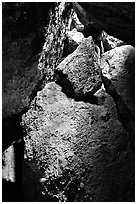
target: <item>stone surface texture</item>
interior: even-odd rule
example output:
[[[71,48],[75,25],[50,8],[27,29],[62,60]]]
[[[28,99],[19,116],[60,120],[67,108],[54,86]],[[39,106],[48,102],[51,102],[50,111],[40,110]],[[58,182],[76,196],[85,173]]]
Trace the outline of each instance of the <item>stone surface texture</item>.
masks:
[[[93,104],[81,102],[77,102],[72,99],[67,98],[65,94],[61,91],[61,87],[54,82],[52,82],[47,84],[42,91],[38,92],[37,96],[31,105],[30,109],[23,117],[22,125],[25,129],[27,134],[25,138],[25,159],[29,162],[31,167],[38,169],[41,173],[41,177],[46,179],[45,185],[50,178],[61,178],[64,172],[69,171],[71,178],[68,182],[68,186],[72,191],[71,186],[77,179],[78,181],[75,187],[75,193],[80,196],[79,188],[84,189],[84,193],[82,196],[81,201],[87,200],[91,201],[94,197],[94,201],[110,200],[109,196],[114,189],[114,198],[117,194],[115,188],[120,188],[120,184],[116,182],[113,187],[112,177],[116,181],[120,175],[119,171],[122,167],[119,163],[120,158],[119,155],[120,142],[126,140],[126,133],[123,128],[123,127],[117,118],[116,109],[111,97],[101,90],[96,93],[98,104]],[[128,182],[122,178],[122,184]],[[118,165],[116,171],[115,165]],[[114,168],[116,172],[112,172]],[[103,192],[100,195],[99,192]],[[87,199],[86,196],[90,196]],[[109,106],[107,107],[108,102]],[[125,159],[126,154],[124,156]]]
[[[56,70],[58,71],[62,71],[63,74],[66,75],[73,88],[76,97],[80,97],[89,92],[91,93],[91,95],[95,93],[101,86],[102,80],[101,81],[100,66],[100,60],[98,52],[94,43],[91,36],[86,39],[85,38],[82,42],[73,53],[69,55],[57,66]]]
[[[134,47],[133,47],[129,45],[123,45],[125,46],[118,47],[103,54],[101,58],[101,67],[103,75],[110,79],[115,88],[117,92],[121,97],[122,99],[133,115],[134,117],[135,111],[135,51]]]

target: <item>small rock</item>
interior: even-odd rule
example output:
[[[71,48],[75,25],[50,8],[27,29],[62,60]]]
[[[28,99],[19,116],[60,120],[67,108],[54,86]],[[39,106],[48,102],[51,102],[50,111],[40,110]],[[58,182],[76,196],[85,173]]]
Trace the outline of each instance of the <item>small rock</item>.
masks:
[[[72,53],[78,46],[82,41],[84,39],[84,35],[80,32],[77,31],[75,27],[74,29],[68,32],[67,35],[67,45],[66,45],[69,52],[70,53]]]
[[[63,75],[65,76],[60,78],[62,78],[66,77],[65,81],[68,80],[71,85],[71,88],[73,88],[75,98],[76,97],[81,97],[85,94],[90,92],[91,96],[92,95],[101,87],[102,81],[100,71],[100,57],[93,40],[91,36],[82,41],[82,42],[73,53],[69,55],[57,66],[56,71],[62,73],[62,77]]]

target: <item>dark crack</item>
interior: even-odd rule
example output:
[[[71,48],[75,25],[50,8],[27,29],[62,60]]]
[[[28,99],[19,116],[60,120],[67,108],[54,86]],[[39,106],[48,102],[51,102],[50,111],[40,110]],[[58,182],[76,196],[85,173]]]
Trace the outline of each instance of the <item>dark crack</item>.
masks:
[[[66,94],[67,96],[67,97],[71,98],[75,98],[75,93],[73,87],[73,86],[69,80],[68,81],[68,77],[67,74],[64,74],[63,71],[59,70],[55,70],[54,77],[56,83],[62,87],[62,92]]]

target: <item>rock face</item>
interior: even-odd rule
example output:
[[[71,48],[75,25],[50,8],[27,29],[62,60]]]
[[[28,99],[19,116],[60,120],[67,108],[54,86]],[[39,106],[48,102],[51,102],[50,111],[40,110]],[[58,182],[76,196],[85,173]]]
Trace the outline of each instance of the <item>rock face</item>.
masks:
[[[49,15],[50,15],[49,25],[47,26],[46,31],[45,42],[43,46],[43,47],[39,61],[38,69],[43,77],[44,74],[45,76],[46,82],[53,80],[54,72],[54,71],[56,67],[59,63],[62,57],[63,53],[64,46],[64,42],[66,37],[67,32],[70,30],[70,26],[69,22],[72,18],[71,13],[72,15],[71,8],[71,3],[69,2],[57,2],[55,9],[56,10],[51,11]]]
[[[61,84],[63,79],[65,75],[66,79],[64,80],[69,82],[71,87],[71,92],[74,92],[74,96],[79,98],[83,96],[84,94],[89,93],[92,95],[100,88],[102,82],[100,72],[99,63],[99,55],[91,36],[90,37],[84,40],[83,41],[73,53],[68,56],[57,66],[56,70],[56,74],[57,74],[59,79]]]
[[[132,46],[126,45],[127,46],[123,46],[114,49],[105,53],[102,55],[101,62],[101,66],[103,75],[105,76],[103,81],[105,85],[107,91],[113,98],[116,104],[119,117],[126,131],[128,132],[131,145],[133,150],[134,150],[135,140],[135,50]]]
[[[135,50],[132,46],[126,45],[114,49],[103,54],[101,58],[101,67],[103,75],[110,79],[112,83],[116,89],[118,94],[120,94],[125,103],[132,113],[134,116],[135,108]]]
[[[67,46],[69,53],[71,53],[76,50],[76,49],[80,43],[81,43],[84,38],[84,35],[80,32],[78,32],[75,28],[67,33]]]
[[[46,10],[51,13],[49,23],[47,19],[47,26],[46,30],[45,43],[40,57],[39,64],[38,60],[34,60],[35,56],[33,58],[33,63],[31,58],[30,60],[31,53],[32,54],[30,42],[31,36],[27,36],[24,41],[22,39],[19,41],[13,40],[12,44],[5,46],[5,50],[7,49],[6,56],[3,52],[3,76],[2,99],[3,133],[3,145],[4,149],[17,139],[21,138],[22,136],[18,130],[20,121],[22,114],[26,111],[36,94],[38,90],[41,90],[44,83],[53,79],[54,74],[54,70],[62,56],[63,52],[64,40],[68,31],[68,27],[67,27],[70,16],[71,11],[70,7],[70,3],[58,2],[55,7],[55,10]],[[18,45],[19,42],[22,45]]]
[[[22,124],[27,132],[27,136],[25,138],[25,156],[31,167],[36,168],[41,171],[41,177],[44,183],[43,184],[47,190],[55,195],[60,199],[65,199],[68,201],[110,201],[112,198],[109,198],[110,194],[113,197],[113,200],[117,200],[117,192],[118,190],[121,196],[121,185],[125,185],[128,179],[121,178],[120,183],[116,181],[120,175],[119,170],[120,172],[119,159],[119,146],[120,142],[125,140],[126,136],[125,132],[120,122],[118,121],[117,116],[112,117],[112,110],[102,105],[93,104],[81,102],[77,102],[72,99],[67,98],[65,94],[61,91],[61,87],[52,82],[47,84],[43,90],[39,92],[37,96],[31,105],[31,109],[24,115]],[[114,168],[117,162],[118,169]],[[63,176],[67,171],[67,177]]]

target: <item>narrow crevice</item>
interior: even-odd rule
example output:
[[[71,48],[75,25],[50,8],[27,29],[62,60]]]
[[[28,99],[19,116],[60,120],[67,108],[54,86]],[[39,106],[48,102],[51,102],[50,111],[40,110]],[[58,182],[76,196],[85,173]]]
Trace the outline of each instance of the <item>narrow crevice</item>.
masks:
[[[42,78],[38,80],[34,88],[29,96],[29,107],[31,103],[36,96],[38,91],[41,91],[43,88],[45,83],[44,83],[46,79],[46,72],[42,77]]]
[[[135,150],[135,119],[131,112],[124,102],[121,97],[117,92],[111,81],[106,77],[104,76],[102,76],[102,81],[103,79],[104,86],[107,92],[113,99],[115,103],[117,110],[118,117],[124,128],[128,135],[132,151],[134,152]]]
[[[75,98],[75,93],[73,87],[73,86],[69,80],[68,81],[68,77],[66,73],[65,75],[62,70],[55,70],[54,77],[55,82],[62,87],[62,92],[65,93],[68,98]]]

